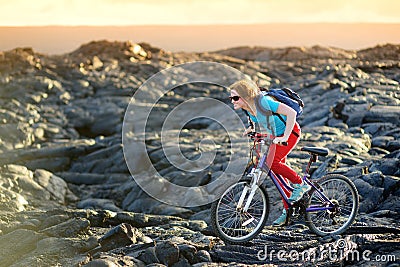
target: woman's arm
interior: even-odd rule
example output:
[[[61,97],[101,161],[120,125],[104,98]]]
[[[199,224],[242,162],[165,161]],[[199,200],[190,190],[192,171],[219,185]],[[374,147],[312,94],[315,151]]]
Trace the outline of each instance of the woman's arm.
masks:
[[[274,139],[274,143],[285,142],[288,140],[296,122],[296,111],[287,105],[283,103],[279,103],[276,113],[278,113],[286,116],[287,118],[286,122],[286,126],[283,137],[277,137]]]

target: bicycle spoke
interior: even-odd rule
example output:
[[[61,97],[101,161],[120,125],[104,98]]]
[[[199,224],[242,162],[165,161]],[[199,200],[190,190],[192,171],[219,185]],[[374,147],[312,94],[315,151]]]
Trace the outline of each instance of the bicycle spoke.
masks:
[[[356,214],[358,207],[358,198],[356,189],[350,180],[343,176],[335,174],[330,174],[325,176],[320,183],[322,189],[322,193],[329,201],[329,205],[318,191],[313,191],[308,204],[316,209],[319,207],[323,208],[329,206],[329,210],[312,212],[308,212],[306,215],[308,219],[308,223],[313,230],[320,235],[336,233],[342,233],[352,222]]]

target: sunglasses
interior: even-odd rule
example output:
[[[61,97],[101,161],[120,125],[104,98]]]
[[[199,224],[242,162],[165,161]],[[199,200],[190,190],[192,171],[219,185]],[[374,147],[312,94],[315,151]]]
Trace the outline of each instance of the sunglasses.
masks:
[[[240,98],[240,96],[231,96],[228,98],[232,101],[233,100],[234,101],[238,101]]]

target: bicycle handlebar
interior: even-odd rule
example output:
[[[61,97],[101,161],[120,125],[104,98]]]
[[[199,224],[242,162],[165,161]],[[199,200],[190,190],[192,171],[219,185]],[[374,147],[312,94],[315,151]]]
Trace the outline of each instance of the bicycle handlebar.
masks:
[[[267,134],[257,133],[259,132],[251,132],[247,134],[252,140],[256,140],[256,141],[260,140],[264,140],[268,145],[274,144],[273,139],[269,138],[271,136]],[[288,145],[288,142],[280,142],[276,144],[286,146]]]

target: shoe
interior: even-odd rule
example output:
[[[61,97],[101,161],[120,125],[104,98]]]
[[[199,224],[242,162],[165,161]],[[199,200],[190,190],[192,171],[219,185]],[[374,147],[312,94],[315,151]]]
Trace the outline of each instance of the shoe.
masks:
[[[301,199],[305,193],[309,191],[311,188],[312,187],[307,184],[295,184],[294,187],[294,189],[289,199],[288,199],[290,203],[293,203]]]
[[[283,211],[280,217],[275,220],[272,225],[275,226],[283,226],[286,222],[287,213],[286,209],[283,209]]]

